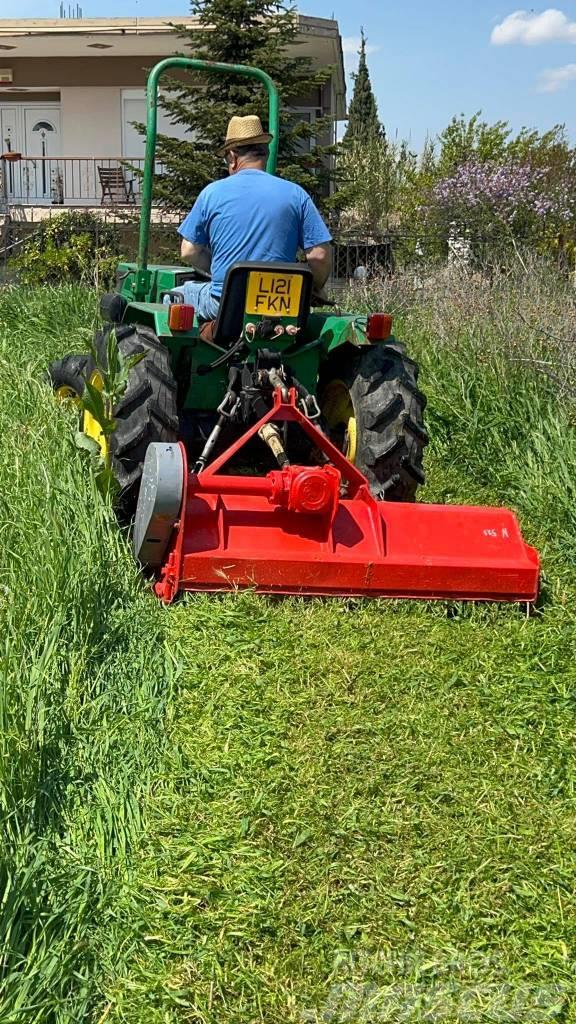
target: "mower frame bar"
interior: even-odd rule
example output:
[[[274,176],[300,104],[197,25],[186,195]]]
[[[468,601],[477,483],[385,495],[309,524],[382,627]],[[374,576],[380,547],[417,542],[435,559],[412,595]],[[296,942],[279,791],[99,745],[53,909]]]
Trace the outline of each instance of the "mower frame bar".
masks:
[[[269,75],[260,69],[242,65],[231,65],[183,57],[170,57],[156,64],[150,73],[147,85],[147,122],[145,160],[144,164],[137,272],[135,282],[135,301],[145,301],[149,289],[150,275],[148,268],[148,258],[154,172],[157,140],[159,78],[167,71],[173,69],[183,69],[214,74],[236,74],[258,80],[267,90],[269,106],[269,131],[272,135],[266,171],[273,174],[276,170],[279,140],[279,97],[277,88]]]

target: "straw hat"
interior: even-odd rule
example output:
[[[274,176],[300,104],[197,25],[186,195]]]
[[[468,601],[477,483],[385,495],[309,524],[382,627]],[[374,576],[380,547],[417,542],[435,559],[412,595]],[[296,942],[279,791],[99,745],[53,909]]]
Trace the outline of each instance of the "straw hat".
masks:
[[[272,139],[272,135],[263,131],[262,124],[259,117],[254,115],[246,116],[233,116],[228,125],[226,137],[224,145],[218,152],[218,156],[223,156],[228,150],[232,149],[236,146],[246,146],[252,144],[256,145],[261,144],[268,144]]]

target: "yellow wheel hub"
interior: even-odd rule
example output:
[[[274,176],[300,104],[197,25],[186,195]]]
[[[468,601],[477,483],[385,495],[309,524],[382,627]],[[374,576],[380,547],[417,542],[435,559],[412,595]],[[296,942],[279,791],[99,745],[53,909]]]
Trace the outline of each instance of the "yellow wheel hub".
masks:
[[[74,389],[74,388],[68,385],[62,385],[54,389],[54,394],[57,400],[61,402],[65,402],[70,401],[77,405],[80,405],[80,399],[78,394]]]
[[[357,423],[349,389],[345,383],[338,378],[329,383],[323,394],[322,403],[322,412],[329,428],[333,430],[344,427],[344,443],[342,448],[343,452],[350,462],[355,463],[357,451]]]
[[[84,410],[82,428],[83,432],[97,442],[101,450],[102,458],[108,454],[108,443],[106,438],[102,433],[100,424],[92,415],[89,411]],[[94,371],[90,378],[90,384],[101,392],[103,389],[103,381],[99,371]]]

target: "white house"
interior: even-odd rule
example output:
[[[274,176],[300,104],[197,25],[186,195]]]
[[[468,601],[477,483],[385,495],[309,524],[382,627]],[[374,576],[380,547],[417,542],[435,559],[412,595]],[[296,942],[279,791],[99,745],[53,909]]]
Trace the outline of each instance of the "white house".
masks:
[[[0,19],[0,153],[4,155],[4,200],[27,205],[92,205],[123,199],[129,204],[139,185],[131,185],[121,162],[127,158],[135,161],[143,157],[143,140],[132,125],[145,120],[145,81],[150,67],[179,48],[171,26],[184,20],[181,15],[170,18],[143,18],[35,20]],[[345,118],[345,82],[341,41],[337,21],[299,15],[299,54],[310,56],[315,66],[332,66],[331,80],[313,95],[296,98],[293,106],[309,121],[328,113],[339,119]],[[178,130],[160,114],[160,131],[178,137]],[[107,191],[105,169],[112,170],[112,185]],[[198,19],[184,18],[186,26],[193,29]]]

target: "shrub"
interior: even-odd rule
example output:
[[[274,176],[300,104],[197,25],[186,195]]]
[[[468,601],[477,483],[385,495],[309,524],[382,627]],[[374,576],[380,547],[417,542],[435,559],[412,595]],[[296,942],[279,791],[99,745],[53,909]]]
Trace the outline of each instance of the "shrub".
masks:
[[[545,169],[533,168],[528,164],[500,164],[488,162],[471,161],[460,166],[452,176],[441,180],[433,192],[438,203],[448,211],[449,215],[470,222],[477,216],[480,225],[487,220],[496,219],[512,230],[530,218],[555,218],[561,222],[572,219],[574,213],[571,198],[565,187],[547,188]]]
[[[108,287],[114,282],[115,271],[120,253],[120,238],[117,226],[103,222],[97,215],[82,211],[70,211],[40,222],[37,229],[24,244],[20,255],[15,262],[21,282],[25,284],[58,284],[76,281],[102,288]]]

